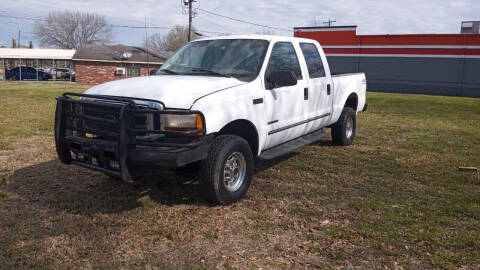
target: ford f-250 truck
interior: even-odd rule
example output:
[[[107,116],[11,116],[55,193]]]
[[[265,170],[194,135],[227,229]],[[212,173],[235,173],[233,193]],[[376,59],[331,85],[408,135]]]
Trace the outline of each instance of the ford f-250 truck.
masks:
[[[300,147],[318,140],[327,134],[322,128],[331,128],[333,142],[338,145],[351,145],[355,135],[357,113],[366,109],[366,79],[363,73],[332,76],[325,54],[318,42],[307,39],[273,36],[248,35],[207,38],[188,43],[164,63],[155,76],[132,78],[110,82],[92,87],[83,94],[66,93],[57,98],[55,125],[55,139],[58,156],[63,163],[79,165],[121,178],[130,183],[136,176],[157,174],[164,167],[179,167],[200,163],[200,178],[206,199],[218,204],[230,204],[243,198],[251,182],[255,161],[272,159]]]

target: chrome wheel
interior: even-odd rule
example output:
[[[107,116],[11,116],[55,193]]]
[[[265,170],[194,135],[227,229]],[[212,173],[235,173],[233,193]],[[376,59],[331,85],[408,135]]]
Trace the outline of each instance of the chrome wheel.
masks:
[[[246,162],[245,158],[242,153],[238,152],[234,152],[227,158],[224,165],[223,180],[225,188],[230,192],[234,192],[238,190],[242,185],[244,181],[246,173]]]
[[[350,115],[350,117],[348,117],[346,124],[345,130],[346,134],[346,138],[350,139],[353,135],[354,124],[353,123],[353,119]]]

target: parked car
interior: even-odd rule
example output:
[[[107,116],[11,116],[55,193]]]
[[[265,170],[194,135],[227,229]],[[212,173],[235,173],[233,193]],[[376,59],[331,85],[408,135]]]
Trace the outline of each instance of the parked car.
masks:
[[[66,68],[57,68],[52,72],[55,74],[55,78],[58,80],[70,80],[75,81],[75,72]],[[73,78],[70,78],[71,77]]]
[[[157,75],[155,74],[159,71],[157,70],[151,70],[149,74],[150,76],[155,75]]]
[[[189,166],[200,164],[200,178],[206,199],[218,204],[229,204],[244,198],[251,181],[256,160],[269,160],[316,141],[327,135],[323,128],[331,128],[333,144],[346,146],[351,144],[355,138],[357,113],[366,109],[366,78],[364,73],[331,75],[327,59],[319,43],[313,40],[275,36],[251,36],[219,37],[199,40],[188,43],[164,63],[155,76],[133,78],[106,83],[92,87],[83,94],[67,93],[57,99],[55,127],[55,139],[58,156],[61,161],[68,164],[75,164],[122,178],[125,182],[132,182],[137,176],[157,173],[159,168]]]
[[[43,81],[51,79],[52,77],[50,74],[40,69],[37,70],[37,69],[33,67],[29,67],[25,66],[26,67],[16,67],[10,70],[8,70],[5,76],[7,80],[14,80],[37,79],[37,73],[38,75],[38,80],[43,80]]]

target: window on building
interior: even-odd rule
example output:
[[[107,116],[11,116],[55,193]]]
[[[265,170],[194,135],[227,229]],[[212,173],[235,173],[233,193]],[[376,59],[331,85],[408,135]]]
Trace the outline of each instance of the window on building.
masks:
[[[295,74],[298,80],[302,80],[302,74],[300,66],[295,50],[293,46],[290,42],[277,42],[273,47],[268,64],[266,73],[268,77],[271,72],[282,71],[293,71]]]
[[[314,78],[325,77],[325,72],[322,60],[317,48],[315,44],[309,43],[300,43],[300,46],[306,62],[309,74],[309,77],[313,79]]]
[[[130,66],[128,67],[127,68],[127,76],[128,78],[133,77],[139,77],[140,75],[140,68],[135,66]]]

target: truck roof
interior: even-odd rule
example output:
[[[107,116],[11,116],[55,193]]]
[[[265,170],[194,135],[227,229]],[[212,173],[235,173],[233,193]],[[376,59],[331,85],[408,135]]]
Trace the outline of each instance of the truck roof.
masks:
[[[303,41],[314,42],[318,42],[312,39],[301,38],[288,36],[270,35],[255,35],[251,34],[253,35],[234,35],[224,36],[210,37],[198,39],[192,42],[204,40],[208,40],[227,39],[257,39],[271,41],[285,41],[298,42]]]

